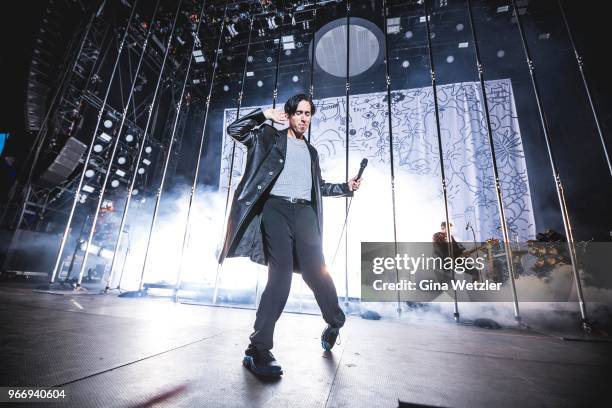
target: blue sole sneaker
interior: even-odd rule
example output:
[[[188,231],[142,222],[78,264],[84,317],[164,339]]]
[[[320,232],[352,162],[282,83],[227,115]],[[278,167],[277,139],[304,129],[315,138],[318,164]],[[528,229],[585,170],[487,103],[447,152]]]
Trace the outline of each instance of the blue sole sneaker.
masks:
[[[330,324],[324,330],[321,336],[321,344],[323,349],[328,352],[333,348],[336,343],[339,333],[339,328],[332,327]]]
[[[283,373],[281,366],[277,363],[272,353],[268,350],[259,351],[250,346],[245,352],[242,362],[243,366],[250,370],[254,375],[265,377],[280,377]]]

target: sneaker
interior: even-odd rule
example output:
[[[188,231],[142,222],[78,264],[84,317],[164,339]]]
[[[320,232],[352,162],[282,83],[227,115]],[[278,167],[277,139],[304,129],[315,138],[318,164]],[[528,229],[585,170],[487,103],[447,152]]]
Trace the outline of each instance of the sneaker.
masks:
[[[245,355],[242,362],[244,366],[256,375],[267,377],[278,377],[283,374],[281,366],[277,362],[272,353],[268,350],[257,350],[251,343],[245,351]]]
[[[336,328],[328,324],[321,336],[321,344],[324,350],[329,352],[333,347],[336,343],[336,341],[339,335],[339,328]]]

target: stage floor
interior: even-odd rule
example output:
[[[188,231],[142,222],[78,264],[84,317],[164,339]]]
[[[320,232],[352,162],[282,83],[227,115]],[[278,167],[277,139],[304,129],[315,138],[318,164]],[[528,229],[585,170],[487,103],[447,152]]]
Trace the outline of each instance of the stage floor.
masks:
[[[135,299],[119,298],[115,295],[58,295],[33,292],[31,288],[2,284],[0,288],[1,344],[0,386],[64,386],[69,397],[65,402],[49,406],[94,407],[170,406],[176,407],[398,407],[398,400],[418,406],[473,407],[550,407],[611,406],[612,342],[565,341],[549,336],[512,329],[490,330],[469,326],[415,319],[373,321],[350,315],[341,334],[341,342],[328,355],[322,351],[319,338],[324,325],[320,316],[284,313],[277,326],[273,352],[283,367],[284,375],[279,381],[262,382],[241,366],[241,360],[256,311],[172,303],[167,299],[143,298]]]

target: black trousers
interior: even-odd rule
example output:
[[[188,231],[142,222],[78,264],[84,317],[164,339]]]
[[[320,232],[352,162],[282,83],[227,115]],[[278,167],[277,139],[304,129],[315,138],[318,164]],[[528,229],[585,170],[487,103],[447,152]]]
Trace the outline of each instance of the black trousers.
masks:
[[[264,247],[268,260],[268,280],[260,300],[253,332],[250,336],[251,343],[258,349],[272,349],[275,325],[285,306],[290,290],[294,264],[294,257],[304,280],[313,292],[325,322],[335,327],[343,327],[345,320],[345,315],[339,306],[336,289],[332,279],[326,268],[322,250],[322,242],[314,209],[310,205],[293,203],[270,196],[265,203],[262,212],[262,226]]]

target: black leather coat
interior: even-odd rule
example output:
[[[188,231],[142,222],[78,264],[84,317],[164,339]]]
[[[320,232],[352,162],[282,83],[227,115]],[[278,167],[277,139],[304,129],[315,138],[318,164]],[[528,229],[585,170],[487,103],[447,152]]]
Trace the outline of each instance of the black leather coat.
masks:
[[[220,264],[227,257],[248,257],[254,262],[267,265],[267,260],[264,252],[261,228],[261,211],[274,182],[283,169],[287,148],[287,129],[279,131],[274,127],[263,123],[267,120],[260,108],[228,125],[227,132],[230,136],[247,147],[246,166],[241,180],[235,191],[227,224],[225,240],[219,259]],[[311,158],[311,171],[313,182],[311,203],[318,217],[319,229],[321,235],[323,230],[322,196],[348,197],[353,195],[346,183],[337,184],[327,183],[322,179],[317,151],[310,143],[306,142]]]

